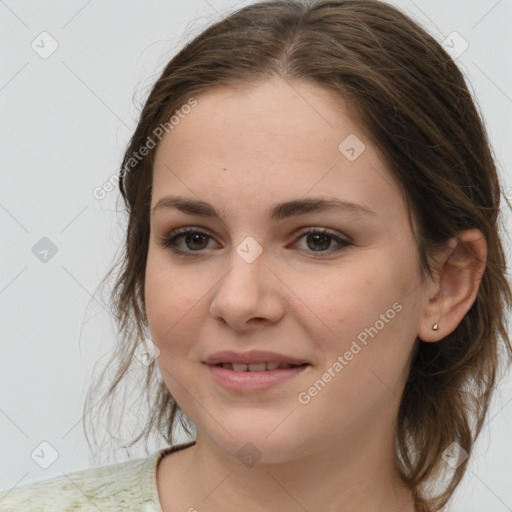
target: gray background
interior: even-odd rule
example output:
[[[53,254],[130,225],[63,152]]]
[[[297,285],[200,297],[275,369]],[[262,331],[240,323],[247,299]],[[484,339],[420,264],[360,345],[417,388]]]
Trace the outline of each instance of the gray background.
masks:
[[[0,0],[0,36],[1,44],[0,93],[2,156],[2,186],[0,190],[0,214],[2,241],[0,276],[0,308],[3,327],[0,366],[0,490],[91,467],[91,458],[82,431],[81,412],[94,364],[112,348],[115,330],[111,315],[95,292],[123,241],[124,227],[123,205],[116,188],[100,201],[93,196],[93,190],[117,173],[123,151],[135,126],[138,110],[167,60],[207,24],[250,1],[216,0],[124,2],[89,0],[34,2],[18,0]],[[512,110],[512,74],[510,68],[512,6],[510,0],[448,1],[405,0],[393,2],[424,25],[440,42],[456,30],[470,46],[457,60],[467,76],[486,123],[498,164],[512,200],[510,121]],[[507,378],[501,385],[466,476],[449,511],[505,511],[512,509],[510,478],[512,447],[512,379]],[[30,454],[45,440],[58,452],[58,458],[47,470],[37,466]],[[44,60],[30,45],[45,30],[59,43],[56,52]],[[58,251],[44,264],[31,251],[46,236]],[[51,41],[46,38],[44,47],[48,51]],[[507,228],[512,229],[508,211]]]

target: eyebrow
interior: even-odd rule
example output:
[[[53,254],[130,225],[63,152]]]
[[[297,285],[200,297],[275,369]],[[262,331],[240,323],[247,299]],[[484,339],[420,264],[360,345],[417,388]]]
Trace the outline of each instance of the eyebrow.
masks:
[[[267,213],[272,221],[277,221],[290,217],[304,214],[312,212],[318,212],[336,209],[359,215],[369,215],[377,217],[377,214],[366,205],[338,199],[326,199],[319,197],[310,197],[308,198],[300,199],[274,204]],[[167,209],[177,209],[187,214],[216,218],[222,221],[222,216],[213,206],[206,202],[179,196],[168,196],[160,199],[152,209],[152,213]]]

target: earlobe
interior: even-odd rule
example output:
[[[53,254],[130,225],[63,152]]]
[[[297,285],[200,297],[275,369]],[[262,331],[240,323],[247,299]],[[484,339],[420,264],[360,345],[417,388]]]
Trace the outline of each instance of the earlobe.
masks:
[[[418,331],[418,337],[425,342],[434,342],[442,339],[454,331],[460,323],[475,301],[480,283],[484,272],[487,255],[487,243],[481,231],[477,229],[472,229],[461,232],[456,239],[450,239],[449,248],[440,260],[437,270],[438,280],[435,286],[435,296],[427,301]]]

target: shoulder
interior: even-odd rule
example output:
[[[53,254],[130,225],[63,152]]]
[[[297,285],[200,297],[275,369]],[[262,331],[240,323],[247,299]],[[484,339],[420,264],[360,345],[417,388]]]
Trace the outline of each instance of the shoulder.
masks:
[[[38,482],[31,483],[8,490],[0,491],[0,512],[53,512],[113,510],[120,511],[160,511],[154,504],[155,496],[158,504],[155,482],[155,469],[160,451],[144,459],[138,459],[110,465],[78,471]]]

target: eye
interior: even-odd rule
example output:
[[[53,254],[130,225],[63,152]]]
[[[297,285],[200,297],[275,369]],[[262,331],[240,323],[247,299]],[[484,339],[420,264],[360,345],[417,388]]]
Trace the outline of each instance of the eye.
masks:
[[[169,235],[165,236],[160,240],[160,244],[165,248],[169,249],[175,254],[184,256],[193,257],[202,253],[207,247],[209,239],[213,239],[208,233],[189,227],[174,230]],[[344,250],[353,243],[343,239],[336,234],[324,228],[315,228],[302,232],[293,245],[296,245],[299,240],[305,238],[307,247],[314,249],[310,251],[302,249],[306,251],[312,253],[314,257],[323,257],[323,253],[329,254]],[[334,241],[338,246],[333,249],[330,244]],[[183,247],[184,242],[185,248]]]
[[[314,254],[314,257],[323,257],[323,253],[331,254],[335,252],[344,250],[353,243],[343,239],[336,234],[324,228],[314,228],[304,232],[299,237],[295,243],[305,237],[306,246],[309,248],[313,248],[313,250],[307,252],[320,253],[322,254]],[[336,248],[332,249],[330,244],[334,241],[338,245]]]
[[[164,247],[170,249],[174,254],[195,256],[190,253],[201,252],[205,247],[205,243],[211,236],[201,231],[189,227],[187,228],[182,228],[174,230],[167,236],[163,237],[160,243]],[[190,251],[186,250],[179,246],[178,241],[183,238],[185,245]]]

